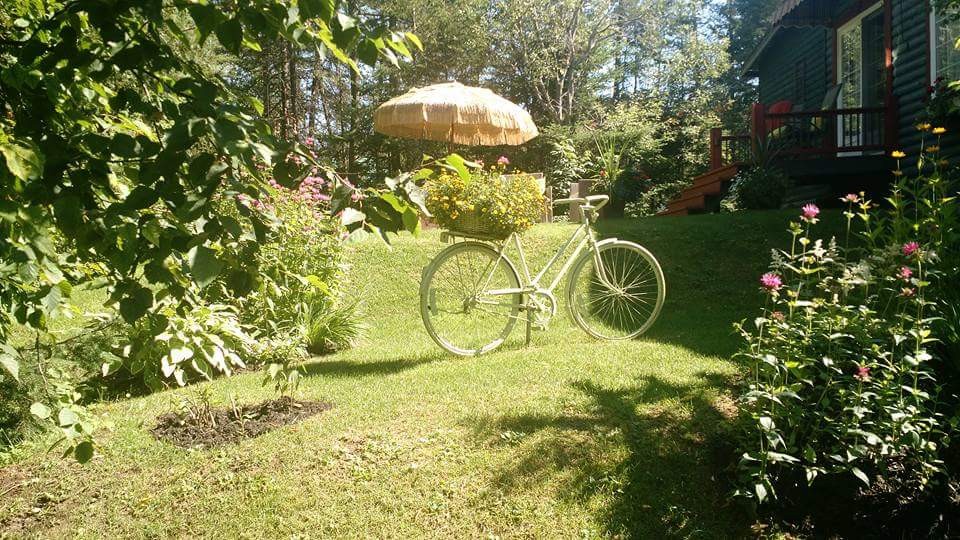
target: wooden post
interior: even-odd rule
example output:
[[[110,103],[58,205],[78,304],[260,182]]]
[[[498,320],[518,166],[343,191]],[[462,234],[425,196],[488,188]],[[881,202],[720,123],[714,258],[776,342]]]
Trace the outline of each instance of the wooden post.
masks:
[[[570,222],[575,223],[579,222],[581,218],[579,206],[571,204],[568,210],[568,215]],[[580,182],[572,182],[569,184],[570,198],[575,198],[580,197]]]
[[[766,125],[767,121],[766,116],[766,108],[763,104],[757,103],[752,106],[751,115],[751,146],[755,155],[759,152],[758,146],[760,142],[766,139]]]
[[[712,128],[710,131],[710,166],[711,170],[715,170],[721,168],[723,164],[722,132],[722,128]]]
[[[552,186],[547,186],[545,192],[545,201],[546,205],[544,210],[543,221],[545,223],[553,223],[554,212],[553,201],[554,199],[553,194],[553,190]]]

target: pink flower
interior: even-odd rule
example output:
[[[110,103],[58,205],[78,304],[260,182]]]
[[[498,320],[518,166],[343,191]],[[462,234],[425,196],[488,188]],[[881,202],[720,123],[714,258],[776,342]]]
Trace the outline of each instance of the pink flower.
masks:
[[[913,271],[907,266],[902,266],[897,275],[899,278],[905,281],[909,281],[913,275]]]
[[[497,164],[505,166],[510,164],[510,160],[505,156],[500,156],[497,161]]]
[[[309,146],[313,146],[315,142],[314,138],[312,137],[307,137],[305,140],[305,144]]]
[[[850,193],[845,196],[841,199],[841,201],[850,203],[854,204],[859,202],[859,200],[860,200],[858,195],[854,193]]]
[[[786,318],[783,312],[779,311],[775,311],[771,313],[771,318],[779,322],[783,322]]]
[[[902,247],[902,251],[903,255],[909,257],[913,255],[919,251],[920,247],[918,243],[914,241],[906,242]]]
[[[317,198],[320,200],[325,201],[330,201],[331,199],[332,198],[328,195],[324,194],[317,194]]]
[[[853,377],[863,382],[870,381],[870,368],[867,366],[859,366],[856,372]]]
[[[783,286],[783,282],[781,276],[775,273],[769,272],[762,275],[760,280],[762,287],[772,292],[777,291]]]
[[[811,221],[817,218],[820,212],[819,206],[811,203],[803,206],[801,210],[802,210],[802,218],[806,221]]]

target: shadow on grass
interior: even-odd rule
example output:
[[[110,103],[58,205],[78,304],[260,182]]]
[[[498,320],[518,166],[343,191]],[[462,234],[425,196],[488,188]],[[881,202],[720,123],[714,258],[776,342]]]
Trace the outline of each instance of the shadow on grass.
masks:
[[[771,248],[789,249],[790,236],[786,232],[787,223],[796,219],[796,213],[792,210],[744,212],[733,214],[610,220],[602,220],[595,226],[601,237],[615,237],[638,243],[649,249],[661,264],[667,283],[667,298],[660,318],[644,337],[681,346],[707,356],[727,357],[737,351],[740,341],[732,326],[736,321],[751,320],[759,314],[763,299],[758,286],[759,276],[769,268]],[[822,222],[817,229],[817,236],[829,238],[841,231],[843,219],[839,212],[824,212]]]
[[[725,410],[717,396],[731,384],[727,377],[703,372],[692,385],[677,385],[655,377],[643,377],[629,387],[602,387],[589,380],[571,384],[587,398],[587,405],[557,415],[521,414],[483,420],[475,427],[479,436],[497,445],[516,445],[516,458],[493,474],[493,484],[498,490],[511,491],[533,483],[556,484],[570,497],[587,500],[598,497],[604,506],[602,521],[604,535],[643,538],[671,536],[696,537],[737,537],[746,535],[747,518],[741,508],[731,503],[724,469],[734,462],[730,442],[731,410]]]
[[[411,359],[389,359],[365,361],[333,360],[318,360],[304,364],[304,375],[309,376],[321,376],[339,378],[377,376],[388,375],[398,373],[445,358],[443,354],[438,353]]]

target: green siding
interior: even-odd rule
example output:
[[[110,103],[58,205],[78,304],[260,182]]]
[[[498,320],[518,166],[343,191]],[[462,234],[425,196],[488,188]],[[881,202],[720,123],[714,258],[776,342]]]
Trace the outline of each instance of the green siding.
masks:
[[[930,80],[929,68],[928,9],[925,0],[893,0],[894,93],[898,98],[900,113],[900,146],[913,156],[919,151],[920,135],[915,128],[918,118],[924,107]]]
[[[804,108],[814,110],[819,108],[826,90],[834,83],[834,51],[835,29],[826,27],[782,28],[770,43],[758,62],[761,102],[767,104],[786,99],[795,102],[797,93],[796,66],[801,62],[805,62],[806,82],[805,95],[802,101]],[[898,100],[900,115],[899,141],[901,148],[914,155],[919,152],[920,136],[914,127],[924,107],[930,81],[929,66],[928,16],[928,0],[893,0],[894,93]],[[836,4],[835,14],[843,13],[856,0],[844,0]],[[949,144],[949,151],[960,150],[960,144]]]
[[[832,77],[832,51],[833,31],[820,27],[818,28],[789,28],[781,30],[771,43],[759,63],[761,103],[769,104],[783,100],[789,100],[795,104],[802,104],[805,109],[818,109]],[[801,71],[805,74],[804,81],[798,81],[798,65],[803,65]],[[800,93],[802,98],[798,100]]]

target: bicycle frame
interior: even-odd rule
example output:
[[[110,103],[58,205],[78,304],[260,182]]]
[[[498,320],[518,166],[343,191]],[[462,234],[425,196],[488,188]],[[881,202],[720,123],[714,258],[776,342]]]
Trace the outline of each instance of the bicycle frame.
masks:
[[[532,277],[529,268],[519,234],[515,233],[511,234],[498,249],[498,259],[489,265],[493,269],[504,258],[508,246],[512,243],[519,255],[519,262],[523,273],[524,285],[516,289],[485,290],[493,273],[492,269],[484,285],[478,291],[490,296],[506,296],[516,294],[528,294],[544,290],[552,294],[577,260],[584,249],[589,247],[593,252],[600,279],[605,285],[609,285],[599,254],[596,238],[592,226],[594,208],[584,204],[581,208],[584,217],[583,221],[540,271],[537,275]],[[544,288],[541,282],[569,248],[573,244],[579,242],[577,246],[568,257],[553,280],[548,287]]]

